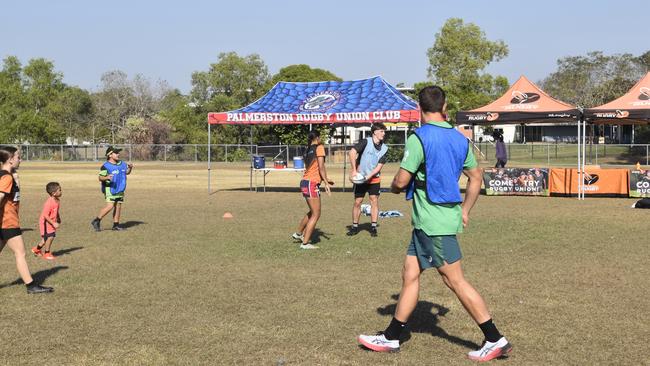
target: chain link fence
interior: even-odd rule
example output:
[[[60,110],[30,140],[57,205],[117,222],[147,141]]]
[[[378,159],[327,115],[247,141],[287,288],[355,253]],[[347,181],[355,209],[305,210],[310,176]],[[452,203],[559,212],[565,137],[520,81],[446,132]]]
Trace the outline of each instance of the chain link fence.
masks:
[[[121,159],[137,161],[186,162],[208,162],[208,144],[127,144],[116,146],[123,149],[120,154]],[[250,161],[253,156],[264,156],[266,161],[281,160],[287,162],[292,161],[294,157],[303,155],[307,146],[297,145],[274,145],[270,146],[258,145],[245,145],[212,145],[210,148],[211,162],[243,162]],[[61,161],[76,162],[104,160],[104,155],[108,145],[54,145],[27,144],[19,146],[24,161]],[[336,163],[342,163],[352,145],[329,145],[325,145],[328,161]],[[390,147],[388,159],[392,162],[400,161],[403,151],[404,145],[387,145]]]
[[[118,146],[123,149],[121,156],[124,160],[171,162],[208,162],[208,144],[127,144]],[[528,143],[526,144],[507,144],[508,161],[512,163],[558,166],[577,164],[577,144]],[[295,156],[302,156],[306,147],[299,145],[212,145],[210,149],[212,162],[244,162],[251,161],[253,155],[264,156],[266,161],[272,163],[276,160],[283,160],[288,166]],[[76,162],[104,160],[104,155],[107,145],[52,145],[27,144],[19,146],[24,161],[59,161]],[[650,145],[628,145],[594,144],[586,146],[587,164],[610,165],[630,165],[638,162],[644,165],[650,165]],[[335,145],[325,144],[328,161],[332,163],[343,163],[352,145]],[[478,159],[484,162],[494,162],[495,146],[489,142],[482,142],[474,145],[474,152]],[[389,144],[388,162],[400,162],[405,146],[401,144]]]

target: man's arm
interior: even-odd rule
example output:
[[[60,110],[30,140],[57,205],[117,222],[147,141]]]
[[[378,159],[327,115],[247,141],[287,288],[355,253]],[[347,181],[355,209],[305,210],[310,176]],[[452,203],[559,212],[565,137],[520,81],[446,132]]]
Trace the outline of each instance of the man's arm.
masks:
[[[391,186],[391,192],[397,194],[403,191],[407,188],[413,177],[413,173],[408,171],[401,167],[393,179]]]
[[[381,170],[384,165],[383,163],[379,163],[365,178],[367,179],[365,180],[369,180],[381,171]]]
[[[463,174],[468,178],[464,200],[462,204],[462,216],[463,226],[466,227],[469,222],[469,215],[471,210],[479,196],[481,187],[482,173],[482,169],[476,166],[475,168],[463,170]]]
[[[126,173],[128,176],[131,172],[133,168],[133,164],[129,162],[128,164],[127,162],[127,168]]]
[[[350,161],[351,169],[349,177],[350,181],[352,181],[352,177],[357,173],[357,165],[356,161],[358,156],[358,152],[353,148],[348,152],[348,156]]]

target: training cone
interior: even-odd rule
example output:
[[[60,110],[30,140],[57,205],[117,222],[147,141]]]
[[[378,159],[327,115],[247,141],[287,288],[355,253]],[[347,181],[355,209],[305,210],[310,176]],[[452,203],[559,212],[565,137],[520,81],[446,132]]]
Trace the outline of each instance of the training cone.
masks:
[[[227,219],[232,219],[233,217],[233,215],[229,212],[225,212],[222,217],[222,218]]]

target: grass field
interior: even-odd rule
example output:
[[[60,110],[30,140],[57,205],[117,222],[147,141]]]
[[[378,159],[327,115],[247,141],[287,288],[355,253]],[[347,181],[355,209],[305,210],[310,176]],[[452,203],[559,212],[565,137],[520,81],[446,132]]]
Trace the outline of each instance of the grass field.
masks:
[[[434,271],[424,272],[419,306],[410,322],[410,335],[398,354],[376,354],[358,348],[356,335],[384,329],[393,313],[400,284],[400,271],[410,233],[410,210],[402,195],[382,194],[381,208],[401,210],[406,217],[380,220],[379,238],[371,238],[365,230],[352,240],[344,234],[350,219],[352,193],[337,192],[323,198],[323,215],[318,225],[318,251],[301,251],[289,238],[307,207],[296,188],[300,176],[293,173],[272,173],[267,176],[268,193],[248,192],[248,172],[244,165],[217,165],[213,173],[215,193],[208,196],[204,165],[137,163],[129,182],[123,216],[127,231],[93,233],[89,223],[103,203],[96,177],[99,164],[24,163],[21,169],[22,198],[21,217],[27,247],[34,245],[38,238],[36,223],[48,180],[62,183],[62,226],[53,246],[58,259],[49,263],[30,256],[27,261],[36,278],[57,289],[52,295],[27,295],[15,269],[12,253],[6,248],[0,256],[0,363],[8,365],[210,364],[267,365],[470,365],[464,354],[479,345],[483,336]],[[582,202],[570,198],[480,197],[472,214],[470,226],[460,237],[466,275],[484,296],[497,324],[515,347],[511,356],[493,364],[524,365],[648,364],[650,261],[648,226],[650,211],[629,209],[633,199],[589,198]],[[385,170],[385,186],[398,167],[390,164]],[[337,185],[341,185],[341,169],[331,170]],[[232,212],[234,219],[221,219],[225,211]]]

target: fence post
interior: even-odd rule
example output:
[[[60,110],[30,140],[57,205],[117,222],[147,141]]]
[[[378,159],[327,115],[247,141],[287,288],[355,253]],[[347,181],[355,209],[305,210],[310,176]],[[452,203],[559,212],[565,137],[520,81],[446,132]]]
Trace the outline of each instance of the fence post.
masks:
[[[64,157],[63,155],[64,151],[63,149],[63,145],[60,145],[61,161],[64,161]]]
[[[225,162],[229,161],[228,160],[228,146],[226,143],[225,148]]]
[[[198,145],[195,144],[195,162],[198,162]]]
[[[26,145],[26,151],[27,159],[25,160],[29,160],[29,145]]]
[[[550,166],[550,144],[547,144],[547,166]]]
[[[167,145],[163,145],[164,153],[164,162],[167,162]]]
[[[646,145],[646,165],[649,165],[649,161],[648,152],[649,152],[648,145]]]
[[[531,142],[531,160],[534,160],[534,145],[532,141]]]

